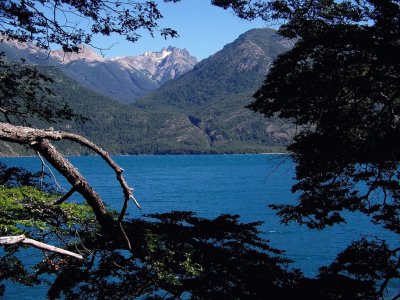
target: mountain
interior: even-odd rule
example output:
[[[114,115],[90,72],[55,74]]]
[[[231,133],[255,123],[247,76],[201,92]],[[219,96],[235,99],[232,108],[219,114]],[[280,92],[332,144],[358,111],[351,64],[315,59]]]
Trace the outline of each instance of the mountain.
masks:
[[[195,64],[197,64],[197,59],[193,56],[185,49],[181,49],[173,47],[167,47],[169,48],[164,48],[159,52],[146,52],[139,56],[131,56],[111,58],[111,60],[118,63],[122,69],[129,70],[135,69],[142,72],[155,82],[161,85],[170,80],[183,74],[192,69]]]
[[[78,123],[74,121],[65,121],[51,125],[56,130],[68,131],[83,135],[111,153],[116,154],[139,154],[194,153],[211,152],[205,135],[190,123],[185,116],[173,112],[146,110],[123,104],[103,95],[94,92],[86,88],[76,81],[72,79],[59,69],[40,66],[41,71],[53,78],[52,88],[55,93],[62,96],[63,100],[68,102],[75,111],[80,112],[90,119],[84,123]],[[64,154],[79,154],[84,155],[93,153],[75,143],[65,142],[53,142]],[[0,141],[0,156],[9,155],[34,155],[33,151],[27,153],[25,148],[14,144],[10,144]],[[50,125],[42,122],[37,122],[33,125],[38,128],[48,128]],[[176,142],[177,138],[182,142]]]
[[[71,62],[62,69],[63,72],[80,83],[87,88],[93,91],[112,98],[122,103],[132,103],[137,99],[146,95],[160,86],[155,82],[154,82],[143,73],[135,69],[127,70],[121,69],[118,63],[111,61],[91,61],[84,59],[80,59]]]
[[[51,57],[56,59],[62,64],[67,66],[63,71],[68,75],[90,89],[101,94],[108,96],[123,103],[132,103],[137,99],[146,95],[159,87],[164,83],[183,74],[192,68],[197,63],[197,59],[189,54],[185,49],[180,49],[172,47],[165,48],[158,52],[147,52],[139,56],[132,56],[112,58],[107,60],[97,54],[88,48],[82,47],[80,53],[64,56],[59,52],[52,53]]]
[[[293,126],[278,119],[267,119],[244,108],[248,104],[252,101],[252,95],[260,85],[269,69],[274,58],[291,47],[291,42],[283,39],[270,29],[255,29],[247,32],[215,54],[197,64],[193,69],[169,81],[150,94],[129,105],[123,104],[110,97],[87,88],[83,80],[78,81],[66,75],[65,68],[40,67],[55,79],[55,91],[62,96],[75,110],[88,116],[91,120],[82,125],[72,122],[65,122],[54,127],[58,129],[72,131],[86,136],[110,152],[117,154],[204,153],[254,153],[283,151],[295,131]],[[70,66],[82,64],[82,69],[94,65],[93,76],[97,76],[96,71],[100,64],[114,65],[122,70],[121,64],[131,61],[120,58],[98,62],[104,58],[86,54],[86,58],[74,57]],[[173,49],[167,48],[157,53],[143,55],[140,60],[146,61],[145,55],[152,57],[152,62],[164,60],[172,55]],[[86,153],[84,149],[64,143],[61,147],[69,154]],[[158,73],[153,66],[146,74],[140,73],[154,83],[151,77]],[[8,153],[12,154],[13,149],[2,148]],[[158,65],[167,67],[167,62]],[[47,126],[38,123],[38,127]]]
[[[179,76],[191,69],[197,63],[197,59],[189,54],[187,50],[171,47],[163,49],[159,52],[147,52],[143,55],[106,59],[87,47],[81,45],[79,53],[65,53],[61,51],[53,51],[49,53],[42,51],[34,46],[13,41],[7,41],[0,44],[0,51],[4,51],[10,58],[17,60],[22,58],[28,63],[58,67],[70,77],[76,80],[88,89],[110,97],[122,103],[132,103],[137,99],[146,95],[159,87],[166,82]]]
[[[247,91],[251,93],[255,92],[260,85],[268,71],[274,59],[280,54],[291,48],[292,43],[276,34],[276,31],[272,29],[253,29],[241,35],[234,42],[227,44],[224,48],[208,58],[195,65],[193,69],[177,79],[168,83],[142,99],[135,104],[139,107],[150,107],[163,106],[172,107],[185,110],[200,107],[209,103],[223,95],[233,95]]]
[[[251,149],[251,147],[260,148],[267,145],[284,146],[289,142],[295,131],[292,125],[276,119],[267,119],[245,108],[252,100],[252,96],[261,84],[270,68],[273,61],[278,55],[290,49],[293,45],[293,41],[281,38],[273,29],[254,29],[243,34],[234,41],[215,54],[197,64],[194,68],[175,80],[171,80],[157,90],[134,103],[136,107],[144,109],[162,109],[186,115],[188,120],[208,137],[210,148],[220,151],[227,151],[231,148]]]

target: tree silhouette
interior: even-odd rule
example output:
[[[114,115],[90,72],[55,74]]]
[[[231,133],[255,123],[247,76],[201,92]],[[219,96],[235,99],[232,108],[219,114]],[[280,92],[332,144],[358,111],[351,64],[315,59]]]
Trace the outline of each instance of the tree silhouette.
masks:
[[[259,223],[240,223],[238,215],[222,215],[214,219],[203,219],[190,212],[174,212],[150,215],[143,219],[125,219],[123,225],[132,244],[132,251],[128,250],[123,239],[106,240],[94,218],[92,210],[86,205],[71,204],[51,205],[53,196],[44,194],[38,190],[30,187],[16,188],[0,188],[0,198],[7,196],[7,200],[0,201],[0,219],[9,221],[0,223],[0,233],[7,232],[29,235],[38,240],[57,240],[67,249],[77,251],[85,256],[85,261],[80,261],[56,254],[51,254],[32,266],[18,255],[19,248],[17,244],[6,247],[7,254],[0,258],[0,281],[9,280],[29,286],[45,282],[49,284],[48,295],[49,299],[74,298],[130,299],[135,298],[189,298],[193,299],[216,298],[247,298],[290,299],[296,297],[311,299],[376,299],[377,295],[371,282],[340,275],[328,268],[319,279],[306,279],[300,271],[289,268],[289,260],[284,258],[282,251],[272,248],[267,240],[260,238]],[[373,261],[365,261],[366,267]],[[380,257],[375,254],[372,259]]]
[[[91,44],[94,35],[98,34],[108,36],[115,34],[125,36],[128,41],[136,42],[141,36],[138,32],[142,29],[153,35],[156,30],[164,37],[172,37],[177,36],[177,32],[170,28],[159,28],[157,22],[163,17],[154,1],[114,1],[98,0],[94,1],[74,0],[34,0],[24,1],[8,0],[0,2],[0,34],[7,39],[13,39],[23,42],[33,42],[42,49],[50,49],[53,44],[60,45],[65,52],[78,52],[80,44]]]
[[[369,216],[372,222],[400,234],[400,192],[398,162],[400,151],[400,59],[400,5],[398,1],[379,1],[371,0],[349,1],[291,1],[224,1],[214,0],[214,5],[233,9],[239,17],[250,19],[260,17],[269,22],[276,21],[283,23],[278,32],[283,36],[296,41],[295,46],[276,60],[262,87],[254,95],[255,101],[248,107],[269,117],[274,116],[290,120],[298,127],[298,132],[289,148],[297,164],[296,171],[297,183],[291,189],[299,194],[298,205],[270,205],[276,210],[284,223],[293,221],[318,229],[346,221],[343,211],[360,212]],[[380,297],[391,280],[399,277],[399,249],[390,250],[385,243],[361,240],[351,246],[339,256],[337,262],[322,272],[321,276],[334,272],[363,280],[375,286]],[[365,264],[365,259],[375,255],[379,262]]]
[[[140,207],[123,176],[123,170],[116,164],[108,153],[84,137],[71,133],[55,131],[51,128],[44,130],[23,126],[15,126],[19,124],[29,125],[31,120],[37,119],[47,122],[56,122],[66,119],[85,120],[82,116],[72,111],[68,105],[60,103],[51,89],[51,78],[39,72],[36,68],[13,63],[6,60],[3,54],[0,54],[0,110],[2,117],[0,124],[0,140],[25,145],[34,150],[45,164],[43,158],[65,177],[72,186],[69,192],[53,204],[60,205],[76,191],[82,195],[93,210],[94,214],[106,237],[119,239],[121,235],[130,249],[130,242],[121,224],[130,200]],[[135,41],[140,37],[139,30],[147,30],[152,36],[156,29],[164,36],[176,36],[176,32],[168,28],[159,29],[157,22],[162,16],[154,1],[137,2],[131,1],[88,1],[50,0],[16,1],[10,0],[0,2],[0,39],[34,43],[42,49],[50,50],[53,44],[61,46],[64,52],[79,52],[81,43],[90,44],[94,35],[103,35],[118,34],[124,36],[130,41]],[[124,194],[123,202],[120,214],[116,217],[108,211],[103,201],[79,172],[49,141],[70,140],[90,149],[103,158],[115,172]],[[0,244],[23,243],[25,239],[8,236],[1,239]]]
[[[345,221],[342,211],[360,211],[395,233],[399,233],[399,175],[397,161],[399,146],[399,63],[400,7],[398,1],[359,0],[355,1],[307,0],[254,1],[250,0],[212,0],[214,5],[233,9],[242,19],[260,17],[268,21],[284,22],[279,31],[283,36],[297,40],[294,48],[278,58],[250,107],[268,116],[276,115],[292,120],[300,128],[290,148],[297,164],[296,173],[297,183],[292,189],[300,194],[298,205],[274,206],[284,222],[296,221],[318,229]],[[164,297],[220,298],[224,297],[285,299],[294,297],[310,299],[382,299],[389,283],[400,276],[399,249],[393,249],[384,241],[361,240],[354,242],[329,266],[321,268],[316,279],[307,279],[298,270],[290,270],[280,252],[258,237],[257,224],[240,224],[236,216],[222,216],[214,220],[205,220],[185,211],[151,216],[152,220],[122,220],[130,196],[127,192],[118,223],[124,230],[112,239],[104,239],[104,233],[93,220],[95,214],[102,227],[118,228],[114,213],[102,210],[101,201],[93,211],[88,208],[48,205],[56,200],[33,190],[22,192],[8,187],[1,191],[8,201],[3,201],[1,232],[23,233],[43,238],[53,234],[64,243],[65,247],[81,251],[98,250],[86,253],[85,264],[51,255],[38,265],[38,272],[32,274],[14,254],[20,249],[15,245],[6,246],[7,255],[0,259],[0,279],[11,279],[28,285],[39,282],[41,273],[55,274],[49,293],[49,297],[146,297],[157,298]],[[52,43],[60,44],[65,51],[76,51],[81,42],[91,43],[93,34],[121,34],[134,41],[138,36],[134,33],[140,28],[157,28],[156,20],[160,17],[153,0],[136,6],[131,1],[133,16],[117,2],[99,1],[66,1],[3,1],[0,5],[0,26],[5,38],[32,41],[45,48]],[[44,131],[2,123],[0,127],[1,138],[28,144],[48,155],[53,163],[61,162],[60,168],[67,163],[54,153],[48,141],[67,137],[82,141],[102,154],[101,150],[71,134]],[[68,8],[91,23],[90,31],[82,32],[75,24],[65,26],[54,19]],[[75,182],[71,193],[82,188],[75,171],[68,171]],[[174,35],[173,31],[165,30],[161,34]],[[122,169],[115,168],[117,175],[122,176]],[[2,107],[4,116],[11,110]],[[38,13],[42,7],[47,13]]]
[[[75,113],[63,99],[55,94],[51,88],[53,82],[52,78],[40,72],[36,67],[10,61],[5,57],[4,53],[0,53],[0,76],[1,80],[0,91],[0,112],[2,115],[1,121],[7,122],[13,124],[29,125],[34,120],[40,120],[49,123],[54,123],[63,120],[75,120],[76,122],[85,121],[85,119],[81,114]]]

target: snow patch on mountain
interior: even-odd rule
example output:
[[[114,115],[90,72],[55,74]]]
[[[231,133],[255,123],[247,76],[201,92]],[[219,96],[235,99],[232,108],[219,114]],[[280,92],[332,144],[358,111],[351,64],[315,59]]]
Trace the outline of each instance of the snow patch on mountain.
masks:
[[[16,60],[23,58],[26,63],[31,63],[36,65],[57,66],[66,66],[61,69],[64,73],[84,86],[94,91],[111,97],[123,103],[131,103],[155,90],[168,81],[177,77],[192,69],[197,62],[197,59],[189,54],[188,50],[172,47],[164,48],[158,52],[146,52],[138,56],[133,56],[109,58],[104,57],[88,46],[80,46],[78,53],[66,53],[61,50],[50,51],[36,47],[33,43],[21,43],[17,41],[0,37],[0,51],[5,51],[10,58]]]
[[[146,52],[141,55],[137,56],[116,57],[109,59],[117,63],[124,69],[128,71],[133,69],[141,71],[152,80],[157,83],[162,84],[169,80],[173,79],[178,76],[179,76],[192,69],[197,62],[196,58],[190,55],[186,49],[181,49],[169,46],[171,47],[165,48],[158,52]]]

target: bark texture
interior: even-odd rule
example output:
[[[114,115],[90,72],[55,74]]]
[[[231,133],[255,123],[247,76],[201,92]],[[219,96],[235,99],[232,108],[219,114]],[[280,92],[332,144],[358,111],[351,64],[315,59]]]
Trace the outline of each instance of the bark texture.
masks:
[[[72,164],[56,150],[54,146],[46,139],[40,139],[36,141],[29,143],[33,149],[41,154],[57,171],[64,176],[77,192],[81,194],[92,208],[97,220],[102,228],[109,230],[114,226],[114,222],[110,214],[109,215],[106,208],[100,197],[92,188],[86,180]]]
[[[96,218],[103,230],[108,231],[113,230],[118,226],[123,234],[123,230],[121,223],[130,199],[140,208],[139,204],[133,195],[133,190],[128,185],[122,174],[123,170],[114,162],[109,154],[92,142],[82,136],[66,132],[50,130],[44,130],[21,126],[17,126],[0,122],[0,140],[16,143],[28,145],[42,156],[59,172],[65,177],[72,186],[73,190],[81,194],[92,208],[95,214]],[[108,212],[101,198],[91,187],[87,181],[71,163],[51,144],[49,140],[58,141],[64,139],[74,141],[92,150],[103,158],[107,163],[115,172],[124,194],[124,201],[119,218],[116,222]]]

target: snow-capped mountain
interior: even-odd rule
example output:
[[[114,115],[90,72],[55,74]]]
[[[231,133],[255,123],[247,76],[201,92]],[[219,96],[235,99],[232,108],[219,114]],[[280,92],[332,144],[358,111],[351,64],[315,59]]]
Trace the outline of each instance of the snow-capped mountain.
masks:
[[[173,47],[167,47],[158,52],[146,52],[142,55],[136,56],[116,57],[111,59],[111,61],[117,62],[123,69],[128,70],[136,69],[141,71],[145,74],[152,80],[157,83],[162,84],[183,74],[192,69],[197,62],[197,59],[191,55],[186,49],[181,49]]]
[[[69,76],[91,90],[111,97],[123,103],[131,103],[144,96],[156,89],[166,82],[179,76],[192,69],[197,62],[197,59],[189,54],[188,50],[172,47],[164,48],[159,52],[147,52],[138,56],[117,57],[113,58],[106,58],[100,55],[90,48],[85,46],[81,46],[78,53],[65,53],[59,50],[46,52],[32,45],[4,39],[0,44],[0,51],[4,51],[9,58],[16,60],[23,58],[26,62],[40,65],[61,66],[65,66],[61,70]]]

